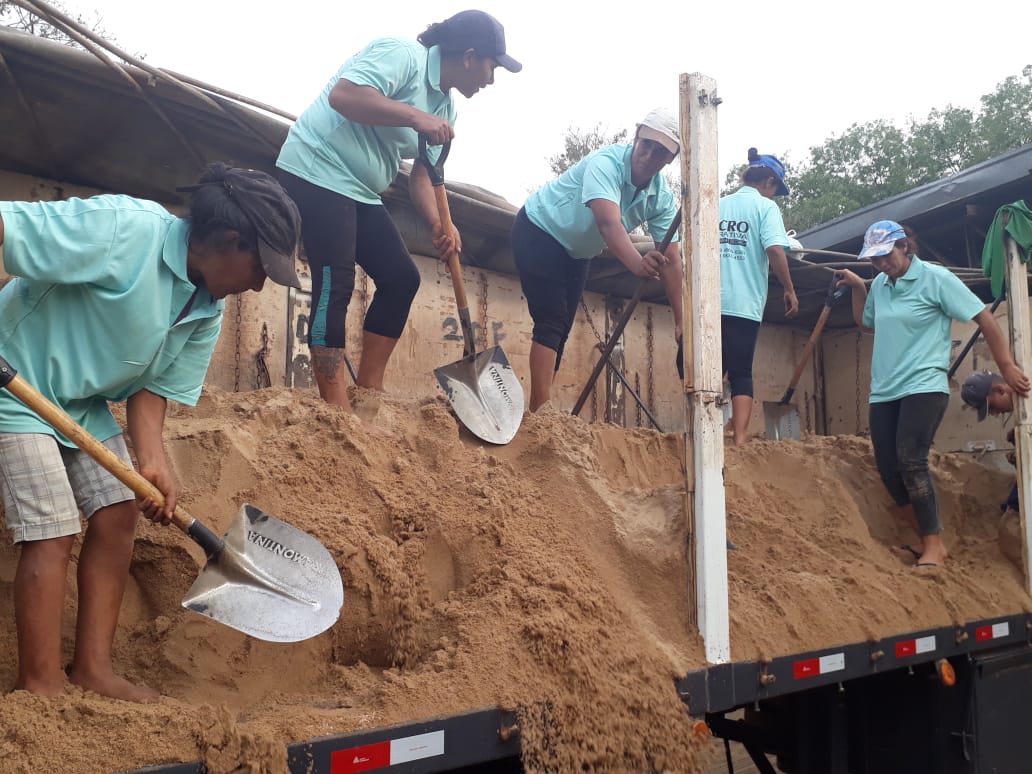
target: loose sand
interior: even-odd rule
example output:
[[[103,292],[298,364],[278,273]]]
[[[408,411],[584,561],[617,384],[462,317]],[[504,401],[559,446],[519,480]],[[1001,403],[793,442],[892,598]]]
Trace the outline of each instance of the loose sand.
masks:
[[[0,772],[104,772],[166,762],[204,760],[212,774],[284,774],[287,743],[352,730],[499,705],[518,710],[527,771],[696,772],[705,756],[674,686],[675,678],[703,665],[702,643],[692,629],[678,436],[595,425],[555,412],[527,416],[515,441],[504,447],[486,447],[459,429],[443,398],[420,403],[370,394],[355,395],[358,411],[395,436],[379,438],[305,391],[273,389],[237,395],[208,389],[199,407],[170,415],[165,434],[189,510],[221,531],[243,502],[251,502],[318,537],[339,562],[347,591],[342,618],[330,631],[306,642],[287,645],[259,642],[178,607],[204,557],[180,532],[142,523],[116,647],[119,666],[127,676],[159,688],[166,696],[154,705],[131,705],[76,691],[52,701],[17,692],[0,697]],[[728,530],[739,550],[730,554],[733,658],[752,659],[1029,609],[1018,570],[999,548],[997,503],[1007,494],[1008,478],[961,457],[933,459],[952,559],[948,570],[918,576],[888,546],[914,540],[892,517],[865,439],[837,436],[727,450]],[[11,587],[17,554],[6,536],[0,548],[0,687],[13,686],[16,666]],[[66,609],[69,653],[75,606],[74,587]]]

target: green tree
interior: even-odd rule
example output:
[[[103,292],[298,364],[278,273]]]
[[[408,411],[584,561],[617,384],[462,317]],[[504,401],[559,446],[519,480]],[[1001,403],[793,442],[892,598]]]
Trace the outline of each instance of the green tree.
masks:
[[[1032,64],[1023,68],[1021,75],[1008,77],[992,92],[982,96],[978,110],[950,106],[932,110],[924,120],[909,119],[902,129],[883,119],[855,125],[809,149],[809,158],[796,166],[784,159],[792,193],[788,198],[779,200],[787,227],[801,231],[862,207],[950,175],[1018,147],[1032,143]],[[724,194],[738,187],[743,165],[728,171]]]
[[[548,159],[551,172],[557,177],[595,150],[604,146],[627,141],[628,134],[625,129],[608,135],[599,123],[587,130],[576,127],[569,127],[564,137],[564,151]]]

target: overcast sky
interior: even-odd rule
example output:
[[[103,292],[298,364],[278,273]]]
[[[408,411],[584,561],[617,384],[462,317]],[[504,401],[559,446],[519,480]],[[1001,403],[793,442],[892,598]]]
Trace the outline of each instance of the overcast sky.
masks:
[[[994,13],[989,6],[957,6],[903,0],[842,4],[812,1],[716,3],[682,2],[621,4],[564,0],[485,1],[473,6],[467,1],[332,0],[180,0],[163,6],[144,0],[67,0],[67,4],[92,20],[95,12],[104,28],[126,51],[146,53],[146,61],[300,114],[343,61],[377,36],[415,37],[425,26],[471,6],[490,12],[505,25],[509,53],[525,65],[518,75],[499,69],[495,84],[468,100],[455,93],[459,116],[453,148],[445,170],[448,179],[480,185],[521,205],[528,192],[549,179],[548,157],[559,152],[567,128],[601,125],[609,131],[632,128],[652,107],[663,105],[677,112],[679,73],[701,72],[715,79],[723,103],[719,109],[719,163],[722,176],[734,164],[744,162],[748,147],[802,161],[811,147],[855,124],[886,117],[901,126],[909,115],[923,120],[930,109],[949,105],[977,108],[979,97],[1032,61],[1030,49],[1007,31],[1032,29],[1032,6],[1020,2]]]

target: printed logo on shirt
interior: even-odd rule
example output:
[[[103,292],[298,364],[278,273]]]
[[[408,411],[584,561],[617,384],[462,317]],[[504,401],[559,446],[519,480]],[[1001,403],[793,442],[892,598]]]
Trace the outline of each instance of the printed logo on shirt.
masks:
[[[750,227],[748,221],[724,220],[720,220],[720,244],[741,247],[745,247],[747,244],[746,236]],[[744,261],[744,255],[734,255],[734,257]]]

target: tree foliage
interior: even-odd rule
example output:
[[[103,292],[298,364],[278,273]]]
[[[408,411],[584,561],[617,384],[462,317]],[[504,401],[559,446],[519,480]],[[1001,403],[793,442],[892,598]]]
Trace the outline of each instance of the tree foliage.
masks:
[[[992,92],[982,96],[977,110],[952,106],[932,110],[924,120],[910,118],[902,129],[883,119],[850,126],[846,130],[809,149],[809,158],[798,164],[782,156],[792,194],[779,201],[788,227],[801,231],[854,210],[948,176],[1016,148],[1032,143],[1032,64],[1024,67],[1020,76],[1009,76]],[[731,169],[725,180],[725,193],[737,188],[744,165]]]
[[[628,141],[628,133],[625,129],[608,135],[599,123],[592,128],[584,130],[578,127],[569,127],[564,137],[564,151],[557,155],[551,156],[548,160],[551,171],[557,177],[595,150],[604,146]]]
[[[83,48],[61,29],[45,19],[7,0],[0,0],[0,24],[15,29],[32,34],[38,37],[56,41],[77,48]],[[92,19],[88,19],[80,13],[69,11],[59,0],[49,0],[49,4],[94,34],[118,45],[104,28],[99,14],[94,10]]]

